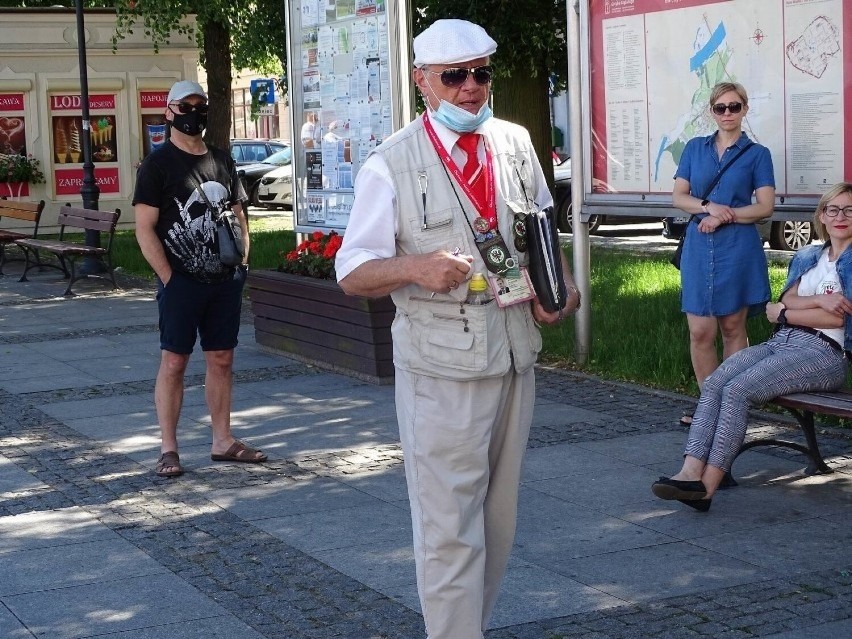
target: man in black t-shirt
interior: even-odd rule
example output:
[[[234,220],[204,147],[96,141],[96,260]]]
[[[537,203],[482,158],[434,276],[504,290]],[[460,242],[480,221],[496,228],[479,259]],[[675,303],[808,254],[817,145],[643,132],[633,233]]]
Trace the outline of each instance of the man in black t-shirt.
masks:
[[[234,210],[242,230],[248,228],[241,202],[247,198],[232,158],[220,150],[206,145],[202,138],[208,110],[206,93],[199,84],[189,81],[178,81],[169,91],[165,116],[171,130],[170,140],[145,158],[139,168],[133,202],[136,221],[136,237],[144,256],[157,275],[161,360],[155,388],[155,402],[162,439],[161,452],[156,471],[159,476],[174,477],[183,473],[178,453],[177,426],[183,399],[185,371],[196,341],[199,336],[206,363],[205,394],[210,412],[213,437],[211,460],[256,463],[266,461],[266,455],[233,438],[230,426],[233,357],[239,329],[242,292],[245,281],[249,249],[249,234],[243,231],[244,263],[236,268],[223,265],[219,259],[216,241],[216,221],[226,208]]]

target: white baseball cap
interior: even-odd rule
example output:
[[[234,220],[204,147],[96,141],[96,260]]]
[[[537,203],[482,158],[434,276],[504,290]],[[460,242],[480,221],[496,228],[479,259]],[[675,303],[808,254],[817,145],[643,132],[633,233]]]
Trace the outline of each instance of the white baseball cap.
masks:
[[[442,19],[436,21],[413,39],[414,59],[414,66],[418,67],[431,64],[453,64],[490,56],[497,50],[497,44],[481,26],[465,20],[455,19]]]
[[[201,85],[196,82],[188,80],[183,80],[175,83],[171,88],[168,94],[167,103],[169,104],[173,102],[179,101],[191,95],[197,95],[207,100],[207,95]]]

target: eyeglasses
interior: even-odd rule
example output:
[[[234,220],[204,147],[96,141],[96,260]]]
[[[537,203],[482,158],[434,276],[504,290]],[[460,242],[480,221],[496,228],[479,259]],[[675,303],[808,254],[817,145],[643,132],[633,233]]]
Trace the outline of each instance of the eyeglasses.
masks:
[[[206,103],[193,104],[186,102],[178,102],[168,105],[171,106],[176,106],[180,114],[189,114],[196,111],[203,115],[208,113],[209,109],[209,105]],[[174,109],[172,112],[175,113]]]
[[[459,67],[449,68],[439,72],[431,71],[427,70],[428,73],[439,75],[443,85],[450,88],[457,88],[463,85],[467,79],[468,75],[472,74],[475,81],[478,85],[486,85],[492,80],[493,68],[490,64],[472,68]]]
[[[826,206],[823,210],[826,216],[833,218],[838,216],[842,212],[844,218],[848,219],[852,218],[852,206],[841,207],[830,205],[832,206]]]
[[[717,115],[723,115],[727,109],[732,114],[736,114],[741,112],[743,105],[741,102],[731,102],[726,105],[721,103],[714,104],[711,108],[712,112]]]

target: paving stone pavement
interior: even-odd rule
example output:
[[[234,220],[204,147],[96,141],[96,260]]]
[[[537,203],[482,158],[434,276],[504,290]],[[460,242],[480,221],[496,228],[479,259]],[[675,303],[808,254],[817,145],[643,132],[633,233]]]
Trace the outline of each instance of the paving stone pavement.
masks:
[[[156,307],[150,287],[123,278],[121,291],[108,291],[95,282],[81,282],[77,298],[60,298],[64,285],[52,273],[19,284],[12,264],[0,282],[0,638],[170,638],[411,639],[424,636],[415,587],[406,496],[391,387],[374,386],[268,352],[255,345],[248,312],[234,366],[234,433],[270,454],[270,462],[259,466],[211,463],[202,358],[191,359],[179,432],[182,460],[189,472],[175,481],[153,476],[159,439],[152,395],[158,360]],[[819,438],[834,474],[803,477],[804,459],[793,450],[761,448],[745,454],[733,468],[741,486],[719,494],[706,515],[656,500],[648,489],[653,479],[678,467],[685,434],[676,420],[694,399],[543,367],[539,368],[536,414],[524,469],[517,538],[506,580],[487,639],[770,637],[776,639],[852,636],[852,448],[849,433],[825,427]],[[800,438],[790,418],[755,411],[750,432]]]

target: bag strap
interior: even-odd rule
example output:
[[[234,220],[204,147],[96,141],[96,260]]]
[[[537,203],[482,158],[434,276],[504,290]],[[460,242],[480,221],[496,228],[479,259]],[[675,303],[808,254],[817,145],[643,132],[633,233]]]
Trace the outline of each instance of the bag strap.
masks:
[[[718,183],[722,176],[745,152],[754,145],[754,142],[750,141],[744,146],[717,174],[701,198],[702,201],[708,198],[713,189]]]
[[[701,198],[702,201],[708,199],[708,197],[718,183],[722,176],[750,147],[754,145],[754,142],[750,141],[743,148],[739,150],[737,154],[718,172],[710,184]],[[687,225],[693,221],[698,214],[691,214]],[[681,240],[684,238],[685,234],[681,236]]]

